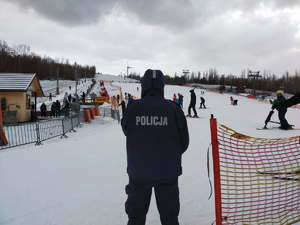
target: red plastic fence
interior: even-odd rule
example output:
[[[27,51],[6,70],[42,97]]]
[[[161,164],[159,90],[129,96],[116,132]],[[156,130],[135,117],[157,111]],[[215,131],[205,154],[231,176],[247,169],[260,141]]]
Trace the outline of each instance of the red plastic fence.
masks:
[[[215,204],[216,222],[217,225],[250,224],[268,224],[289,225],[300,221],[300,137],[269,139],[255,138],[240,134],[225,126],[221,125],[217,125],[216,119],[211,119],[211,129],[214,170]]]

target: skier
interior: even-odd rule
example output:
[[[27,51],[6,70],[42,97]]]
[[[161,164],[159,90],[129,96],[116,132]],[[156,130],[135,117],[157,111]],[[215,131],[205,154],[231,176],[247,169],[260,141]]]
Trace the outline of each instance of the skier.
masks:
[[[191,109],[193,109],[194,115],[193,117],[196,118],[198,118],[198,116],[195,108],[196,104],[196,96],[193,88],[191,91],[190,89],[191,97],[190,104],[188,110],[188,115],[186,116],[191,117]]]
[[[201,95],[200,99],[201,101],[199,110],[200,109],[202,108],[202,105],[205,110],[206,108],[205,104],[205,100]]]
[[[291,129],[292,127],[288,122],[285,117],[287,110],[286,100],[284,96],[283,95],[284,92],[282,90],[278,90],[276,93],[277,95],[277,99],[273,101],[273,103],[272,110],[276,109],[278,112],[278,116],[280,123],[280,129],[285,129],[283,130]]]
[[[49,101],[52,101],[52,93],[50,93],[49,96]]]
[[[189,144],[189,137],[186,119],[183,112],[178,105],[169,100],[164,99],[164,78],[163,73],[159,70],[147,70],[141,82],[142,87],[141,89],[142,95],[140,100],[132,100],[132,102],[128,107],[122,120],[122,127],[127,140],[127,172],[129,176],[129,183],[126,187],[126,192],[128,196],[125,206],[128,217],[128,225],[145,225],[146,217],[149,208],[153,186],[162,225],[179,225],[178,219],[179,211],[179,197],[178,176],[182,175],[181,159],[182,155],[186,150]]]

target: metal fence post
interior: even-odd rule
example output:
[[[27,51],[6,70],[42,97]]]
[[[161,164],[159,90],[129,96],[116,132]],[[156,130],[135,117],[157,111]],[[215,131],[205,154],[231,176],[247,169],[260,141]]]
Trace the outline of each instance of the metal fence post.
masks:
[[[35,146],[36,145],[41,145],[42,144],[41,141],[40,135],[39,122],[36,122],[36,136],[37,138]]]

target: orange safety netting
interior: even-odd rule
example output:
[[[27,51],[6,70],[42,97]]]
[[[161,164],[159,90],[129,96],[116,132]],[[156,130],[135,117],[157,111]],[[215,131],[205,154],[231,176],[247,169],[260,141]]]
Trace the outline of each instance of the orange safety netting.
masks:
[[[213,141],[213,151],[215,175],[215,187],[216,217],[219,217],[219,224],[228,225],[234,224],[237,225],[270,224],[275,225],[289,225],[300,221],[300,137],[282,138],[273,139],[255,138],[240,134],[229,128],[223,125],[215,126],[215,130],[216,137]],[[217,161],[215,157],[218,157]]]

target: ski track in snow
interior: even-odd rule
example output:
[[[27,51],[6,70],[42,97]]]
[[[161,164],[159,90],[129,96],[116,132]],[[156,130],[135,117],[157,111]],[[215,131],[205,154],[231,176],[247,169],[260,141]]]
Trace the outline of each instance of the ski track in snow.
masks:
[[[126,170],[126,152],[125,139],[120,126],[117,122],[110,119],[98,118],[90,124],[86,124],[75,133],[68,134],[69,138],[65,139],[56,138],[45,142],[40,146],[29,145],[0,151],[0,225],[117,225],[126,224],[127,218],[124,208],[126,197],[124,188],[128,181]],[[198,109],[200,104],[200,90],[196,88],[197,102],[196,108],[200,119],[187,118],[190,136],[190,143],[189,148],[183,156],[183,175],[179,178],[181,204],[180,219],[181,224],[192,225],[208,225],[214,220],[214,201],[208,199],[210,191],[207,175],[206,160],[206,152],[210,142],[210,135],[209,122],[210,114],[214,114],[220,123],[227,125],[237,131],[251,136],[271,138],[276,137],[286,137],[299,135],[299,131],[295,130],[285,131],[280,130],[260,131],[255,129],[262,126],[270,110],[270,105],[240,96],[233,96],[239,100],[238,106],[230,106],[230,95],[207,92],[203,95],[209,108],[204,110]],[[176,86],[165,86],[165,97],[171,99],[174,93],[180,93],[184,95],[184,110],[186,115],[189,101],[189,88]],[[160,224],[154,196],[153,195],[147,218],[147,225],[155,225]],[[123,93],[128,92],[139,98],[141,89],[139,84],[114,83],[123,87]],[[300,111],[296,109],[289,109],[287,115],[288,121],[300,127],[299,115]],[[108,88],[111,94],[119,94],[112,88]],[[277,120],[277,113],[275,113],[272,120]]]

